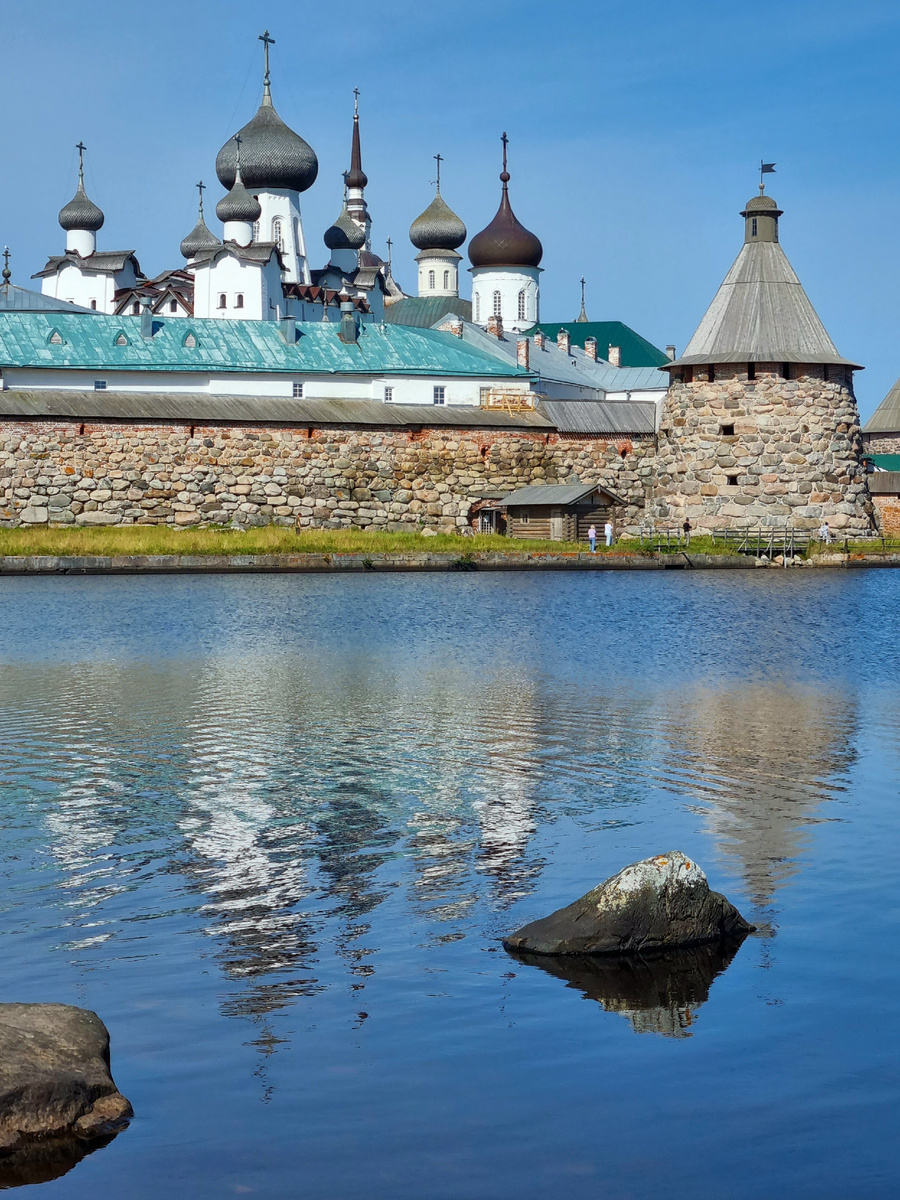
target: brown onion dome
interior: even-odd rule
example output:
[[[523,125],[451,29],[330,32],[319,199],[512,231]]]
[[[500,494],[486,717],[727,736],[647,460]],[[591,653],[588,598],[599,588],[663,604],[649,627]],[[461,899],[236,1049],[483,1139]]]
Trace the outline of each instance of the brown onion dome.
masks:
[[[469,244],[468,255],[473,267],[498,267],[513,266],[538,267],[542,258],[543,250],[540,240],[519,222],[510,205],[508,194],[508,184],[510,176],[506,168],[506,138],[504,133],[504,167],[500,177],[502,184],[501,202],[496,215],[488,226],[473,237]]]

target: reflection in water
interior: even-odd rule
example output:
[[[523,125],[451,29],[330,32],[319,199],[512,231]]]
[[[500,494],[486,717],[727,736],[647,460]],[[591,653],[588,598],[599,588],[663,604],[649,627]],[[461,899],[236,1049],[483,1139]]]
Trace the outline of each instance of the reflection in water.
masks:
[[[54,1139],[38,1142],[5,1156],[0,1156],[0,1189],[8,1189],[50,1182],[68,1173],[88,1155],[106,1146],[115,1139],[116,1134],[87,1140],[80,1138]]]
[[[697,1010],[707,1000],[712,983],[730,964],[744,939],[737,939],[675,950],[651,956],[579,955],[545,955],[508,951],[518,961],[538,967],[567,982],[567,986],[582,991],[585,998],[599,1002],[604,1010],[626,1016],[636,1033],[652,1032],[675,1038],[690,1037]]]

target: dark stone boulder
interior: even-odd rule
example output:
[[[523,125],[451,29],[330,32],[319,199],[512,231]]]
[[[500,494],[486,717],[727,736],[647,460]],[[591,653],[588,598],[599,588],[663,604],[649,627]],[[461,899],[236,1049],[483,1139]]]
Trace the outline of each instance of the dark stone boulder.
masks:
[[[12,1004],[0,1004],[0,1162],[29,1157],[30,1149],[40,1142],[39,1157],[65,1159],[69,1152],[61,1145],[51,1151],[49,1141],[78,1143],[108,1137],[124,1127],[132,1115],[131,1105],[118,1091],[110,1073],[109,1034],[98,1015],[85,1009],[61,1004]]]
[[[650,951],[707,943],[746,935],[754,929],[724,896],[710,890],[704,871],[680,852],[675,851],[633,863],[571,904],[514,932],[503,942],[507,950],[553,955],[603,954],[645,954]]]

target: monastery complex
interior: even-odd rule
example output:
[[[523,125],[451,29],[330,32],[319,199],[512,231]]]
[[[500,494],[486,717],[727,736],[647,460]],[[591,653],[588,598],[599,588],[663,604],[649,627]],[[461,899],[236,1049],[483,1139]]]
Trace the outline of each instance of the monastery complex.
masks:
[[[410,227],[417,295],[407,295],[393,277],[393,264],[374,253],[357,93],[350,135],[349,167],[335,192],[338,215],[319,241],[304,229],[300,197],[318,181],[318,160],[312,147],[280,118],[273,101],[266,34],[262,99],[257,113],[219,151],[214,165],[222,193],[214,207],[221,234],[209,225],[200,184],[197,223],[180,244],[181,262],[152,278],[144,276],[135,250],[107,250],[99,243],[105,215],[85,190],[82,143],[77,190],[58,215],[66,243],[37,274],[39,289],[14,285],[7,264],[0,293],[0,524],[267,524],[398,529],[504,529],[508,496],[547,487],[545,513],[529,527],[523,508],[515,519],[515,536],[584,536],[583,522],[608,514],[622,533],[673,529],[817,529],[825,521],[841,536],[863,535],[900,522],[900,383],[862,431],[853,390],[855,363],[840,355],[780,246],[780,210],[762,186],[744,207],[741,250],[684,351],[658,349],[620,322],[590,322],[583,303],[576,322],[544,323],[541,311],[542,242],[514,215],[507,138],[503,135],[498,212],[466,245],[469,231],[442,194],[439,155],[435,196]],[[577,496],[589,496],[594,507],[566,522]]]

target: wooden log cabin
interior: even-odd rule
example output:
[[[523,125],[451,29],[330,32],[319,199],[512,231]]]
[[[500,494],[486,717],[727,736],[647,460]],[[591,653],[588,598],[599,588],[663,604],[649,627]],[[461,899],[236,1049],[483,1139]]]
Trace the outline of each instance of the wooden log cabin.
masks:
[[[589,529],[592,524],[597,528],[598,540],[602,541],[605,522],[610,519],[615,525],[615,509],[626,504],[623,499],[599,484],[582,484],[570,485],[537,485],[526,487],[508,495],[501,503],[507,514],[507,535],[516,538],[587,542]]]

